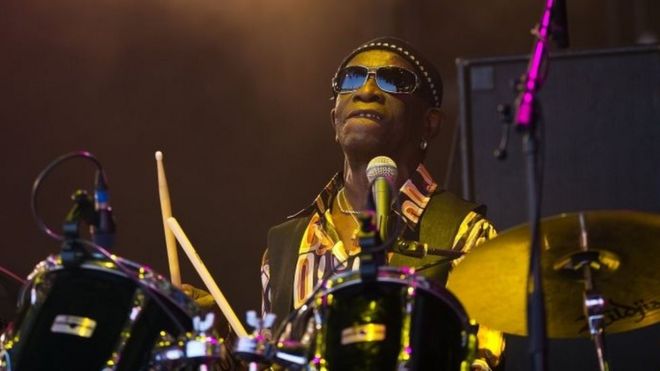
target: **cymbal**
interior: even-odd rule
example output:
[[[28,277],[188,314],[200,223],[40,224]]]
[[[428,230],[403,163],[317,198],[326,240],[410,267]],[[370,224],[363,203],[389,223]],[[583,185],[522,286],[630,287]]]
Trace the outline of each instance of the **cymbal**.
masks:
[[[660,215],[633,211],[590,211],[581,213],[563,214],[543,219],[541,225],[542,270],[546,309],[547,335],[552,338],[588,337],[589,333],[583,310],[584,283],[582,270],[569,270],[571,258],[590,255],[594,287],[608,302],[604,315],[605,332],[610,333],[628,331],[660,322]],[[484,325],[511,334],[526,335],[526,286],[529,262],[529,226],[521,225],[505,231],[495,238],[475,248],[457,265],[449,276],[448,287],[461,301],[471,318]],[[580,238],[583,230],[587,233],[583,245]]]

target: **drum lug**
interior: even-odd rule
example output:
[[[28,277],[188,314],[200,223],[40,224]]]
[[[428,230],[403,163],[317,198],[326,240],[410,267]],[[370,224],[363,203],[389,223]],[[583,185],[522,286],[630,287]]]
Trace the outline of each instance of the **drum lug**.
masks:
[[[215,321],[215,316],[212,312],[208,312],[203,320],[200,316],[193,317],[193,331],[185,334],[181,336],[175,341],[173,337],[166,333],[161,333],[161,338],[158,349],[153,353],[151,365],[153,370],[177,370],[189,369],[190,366],[199,367],[200,370],[205,369],[212,369],[213,365],[217,364],[223,360],[226,356],[226,352],[223,340],[216,337],[213,333],[213,325]]]

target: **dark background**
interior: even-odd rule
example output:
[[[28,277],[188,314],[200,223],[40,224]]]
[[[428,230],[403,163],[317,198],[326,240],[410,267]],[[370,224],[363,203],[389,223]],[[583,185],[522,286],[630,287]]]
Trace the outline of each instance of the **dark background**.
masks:
[[[66,152],[81,149],[92,151],[103,163],[110,179],[111,195],[119,228],[117,254],[168,273],[158,197],[154,151],[163,150],[174,213],[239,315],[260,305],[258,269],[268,227],[308,204],[342,163],[340,150],[334,145],[329,116],[330,78],[342,57],[363,41],[385,34],[406,38],[429,56],[444,73],[446,124],[432,144],[427,164],[438,181],[459,193],[458,177],[447,177],[458,104],[454,60],[458,57],[478,57],[527,53],[533,43],[529,31],[539,18],[543,1],[508,0],[420,1],[388,0],[316,1],[294,0],[169,0],[29,1],[7,0],[0,3],[0,97],[0,152],[0,232],[3,237],[0,264],[24,276],[45,256],[58,251],[58,244],[38,231],[29,210],[31,182],[48,162]],[[568,0],[568,19],[573,50],[631,45],[640,42],[656,42],[660,33],[660,3],[652,0]],[[70,205],[69,196],[75,188],[92,188],[93,168],[79,160],[61,167],[44,185],[39,199],[44,219],[58,227]],[[203,286],[182,253],[184,281]]]

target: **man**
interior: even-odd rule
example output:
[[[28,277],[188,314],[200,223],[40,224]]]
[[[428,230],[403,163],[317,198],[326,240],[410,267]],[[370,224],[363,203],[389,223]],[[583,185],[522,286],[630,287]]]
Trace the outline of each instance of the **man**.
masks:
[[[397,164],[398,174],[396,185],[399,209],[395,207],[389,218],[396,218],[405,226],[398,237],[404,240],[425,242],[434,247],[447,247],[457,251],[467,252],[480,243],[495,236],[495,230],[483,216],[484,207],[460,199],[440,189],[422,164],[431,139],[437,135],[443,116],[440,107],[442,99],[442,80],[434,66],[404,41],[392,38],[380,38],[368,42],[356,49],[344,59],[333,79],[334,107],[329,112],[336,139],[344,155],[343,171],[335,176],[309,207],[292,216],[285,222],[270,230],[261,270],[263,289],[263,312],[275,312],[280,320],[306,301],[319,281],[336,272],[358,268],[360,247],[355,237],[358,226],[357,213],[367,206],[370,187],[366,174],[367,163],[376,156],[388,156]],[[415,258],[395,253],[388,253],[388,265],[415,267],[419,274],[444,286],[452,264],[440,257]],[[486,369],[497,364],[503,349],[502,334],[480,331],[480,340],[488,344],[480,359],[473,365],[473,369]]]

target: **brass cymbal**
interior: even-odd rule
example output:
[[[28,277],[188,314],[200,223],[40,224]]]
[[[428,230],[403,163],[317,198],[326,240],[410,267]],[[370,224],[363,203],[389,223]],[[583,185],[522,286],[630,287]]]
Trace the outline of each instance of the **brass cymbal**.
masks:
[[[554,338],[588,337],[589,333],[583,312],[584,281],[582,271],[567,269],[572,258],[590,256],[595,289],[606,298],[608,304],[604,316],[605,332],[610,333],[628,331],[660,322],[660,215],[633,211],[590,211],[581,213],[563,214],[543,219],[541,223],[542,271],[546,307],[548,336]],[[526,224],[508,230],[472,250],[454,269],[449,276],[448,287],[462,302],[471,318],[484,325],[511,334],[526,335],[526,285],[529,262],[529,229]],[[586,245],[581,244],[581,230],[586,231]],[[580,214],[584,221],[581,229]]]

